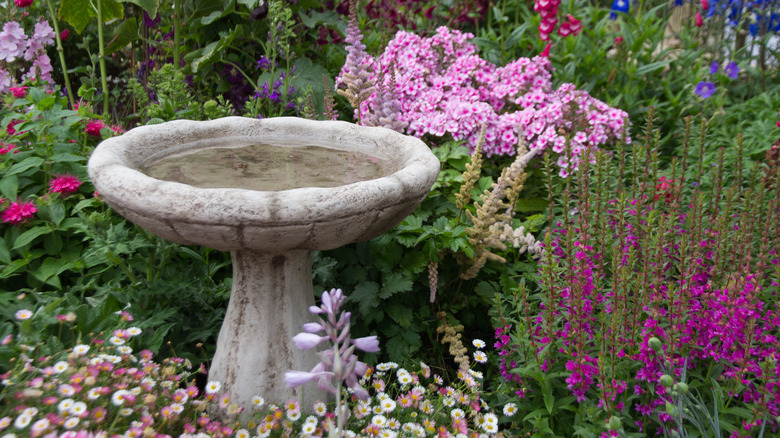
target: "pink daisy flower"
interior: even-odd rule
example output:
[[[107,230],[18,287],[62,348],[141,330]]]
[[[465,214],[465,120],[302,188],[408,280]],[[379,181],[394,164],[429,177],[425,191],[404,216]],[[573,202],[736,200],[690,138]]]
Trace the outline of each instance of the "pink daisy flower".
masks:
[[[56,176],[50,183],[49,188],[50,192],[55,193],[60,193],[64,195],[70,194],[76,192],[82,183],[77,177],[70,174],[65,174]]]

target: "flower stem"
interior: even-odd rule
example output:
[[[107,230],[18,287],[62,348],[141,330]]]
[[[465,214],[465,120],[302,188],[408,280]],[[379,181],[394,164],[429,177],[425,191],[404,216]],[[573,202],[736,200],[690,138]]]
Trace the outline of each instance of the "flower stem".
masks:
[[[97,0],[97,21],[99,52],[99,61],[101,76],[101,84],[103,91],[103,117],[105,118],[109,112],[109,99],[107,81],[107,77],[105,61],[105,57],[103,29],[102,1]]]
[[[68,71],[64,55],[64,50],[62,44],[58,23],[55,12],[50,0],[45,0],[52,20],[57,46],[57,50],[59,57],[65,84],[68,95],[68,97],[71,108],[75,108],[75,103],[68,75]]]

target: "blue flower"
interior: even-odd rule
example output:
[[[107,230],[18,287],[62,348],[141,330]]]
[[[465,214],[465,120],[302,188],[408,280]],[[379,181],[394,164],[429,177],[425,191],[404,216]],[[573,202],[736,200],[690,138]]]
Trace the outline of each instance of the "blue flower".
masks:
[[[695,88],[695,93],[703,98],[708,98],[714,94],[716,90],[714,83],[709,81],[700,81]]]
[[[711,74],[715,74],[718,70],[719,69],[719,65],[717,61],[713,61],[710,67],[709,73]]]
[[[730,79],[737,79],[740,70],[738,66],[735,62],[731,61],[724,69]]]
[[[611,20],[615,20],[617,17],[617,12],[626,13],[630,10],[630,0],[614,0],[611,7],[610,18]]]

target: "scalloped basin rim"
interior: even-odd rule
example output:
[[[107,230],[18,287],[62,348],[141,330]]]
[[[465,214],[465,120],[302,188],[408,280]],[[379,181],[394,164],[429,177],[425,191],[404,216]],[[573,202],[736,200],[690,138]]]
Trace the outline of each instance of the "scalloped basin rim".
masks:
[[[238,116],[203,122],[183,120],[136,128],[122,135],[102,142],[94,152],[88,163],[89,173],[97,190],[112,207],[132,221],[163,237],[180,243],[205,245],[225,250],[241,248],[264,249],[261,243],[221,244],[213,239],[199,240],[202,232],[210,232],[209,225],[223,234],[221,240],[244,240],[245,229],[263,227],[310,227],[308,239],[316,242],[292,247],[318,249],[322,246],[316,236],[328,232],[346,232],[346,222],[354,220],[356,227],[365,229],[338,245],[332,242],[324,246],[333,247],[373,237],[389,229],[388,223],[401,220],[424,199],[439,174],[439,161],[421,140],[383,128],[370,128],[337,121],[313,121],[291,117],[257,120]],[[390,175],[331,188],[310,187],[276,191],[257,191],[234,188],[219,189],[194,187],[186,184],[152,178],[137,169],[168,155],[228,144],[237,139],[248,142],[284,145],[311,145],[366,153],[373,156],[394,159],[399,170]],[[239,235],[225,231],[223,227],[240,227]],[[329,222],[339,223],[339,229],[328,229]],[[375,231],[371,222],[377,222]],[[173,229],[159,231],[160,227]]]

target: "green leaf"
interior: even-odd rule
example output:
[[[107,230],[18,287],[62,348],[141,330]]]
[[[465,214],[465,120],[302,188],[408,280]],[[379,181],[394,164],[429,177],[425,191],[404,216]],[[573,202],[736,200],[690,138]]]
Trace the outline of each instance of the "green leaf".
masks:
[[[30,243],[36,238],[44,234],[47,234],[51,232],[51,229],[47,226],[37,226],[26,231],[17,237],[12,248],[13,249],[17,249],[25,246]]]
[[[7,175],[0,180],[0,194],[9,199],[16,199],[18,195],[18,179],[16,175]]]
[[[324,25],[330,28],[338,30],[342,37],[346,35],[347,24],[335,10],[329,10],[324,12],[312,11],[309,13],[300,13],[301,20],[306,27],[310,28],[318,28],[323,25]]]
[[[413,315],[409,308],[405,306],[395,303],[389,303],[385,308],[386,313],[403,329],[408,329],[411,325]]]
[[[61,153],[53,156],[51,160],[58,163],[69,162],[86,162],[87,158],[86,157],[70,153]]]
[[[140,38],[138,31],[137,18],[132,17],[119,24],[114,31],[114,35],[112,39],[105,48],[106,55],[111,54],[125,47]],[[155,13],[156,11],[156,4],[155,6]]]
[[[31,272],[33,273],[31,274],[41,281],[52,285],[60,289],[60,283],[57,276],[61,273],[69,268],[70,264],[67,260],[48,257],[43,262],[39,268]]]
[[[12,275],[17,271],[28,264],[28,260],[24,259],[18,259],[13,261],[4,268],[0,274],[0,278],[6,278]]]
[[[50,217],[51,215],[51,220],[55,226],[60,225],[65,216],[65,211],[63,203],[56,202],[58,203],[53,203],[48,206]]]
[[[97,14],[96,6],[89,0],[63,0],[58,12],[58,18],[67,22],[71,25],[78,34],[81,34],[87,25]],[[103,22],[105,23],[115,19],[119,19],[123,18],[123,5],[115,0],[99,0],[102,4],[102,8]]]
[[[235,12],[235,3],[231,0],[228,5],[223,9],[214,11],[200,20],[202,25],[208,25]]]
[[[639,76],[648,74],[655,71],[660,70],[669,65],[673,60],[671,59],[667,59],[665,60],[643,65],[641,67],[637,68],[633,75]]]
[[[44,159],[39,157],[29,157],[11,167],[6,174],[6,176],[14,175],[25,171],[31,168],[38,167],[44,163]]]
[[[125,3],[131,3],[136,5],[140,7],[147,12],[152,19],[156,18],[157,12],[159,5],[159,0],[119,0]],[[135,20],[135,18],[132,19]]]
[[[254,10],[258,5],[258,0],[238,0],[238,3],[243,5],[250,10]]]
[[[10,264],[11,262],[10,252],[4,239],[0,239],[0,262],[6,264]]]
[[[71,214],[75,214],[85,208],[90,207],[94,207],[96,206],[101,202],[94,198],[88,198],[90,199],[85,199],[78,202],[71,212]]]
[[[405,277],[402,273],[397,272],[393,272],[383,276],[382,289],[379,295],[381,299],[386,299],[399,292],[405,292],[412,289],[413,283],[410,279]]]
[[[220,39],[209,44],[202,49],[192,52],[185,56],[185,61],[189,62],[193,73],[197,73],[201,69],[215,62],[219,57],[224,49],[229,46],[237,36],[243,35],[243,27],[239,25],[230,33],[220,32]]]
[[[376,282],[370,281],[358,284],[349,296],[349,300],[352,301],[357,302],[360,311],[363,316],[377,311],[376,308],[379,304],[378,296],[379,286]]]
[[[522,213],[534,212],[545,211],[549,205],[548,200],[540,198],[535,198],[531,199],[519,199],[516,203],[515,210]]]
[[[313,101],[315,105],[315,110],[319,113],[324,112],[324,104],[325,90],[323,80],[323,73],[327,77],[330,85],[330,75],[324,67],[318,64],[314,64],[309,58],[303,57],[294,62],[295,72],[291,79],[291,85],[297,90],[305,90],[310,87]]]

